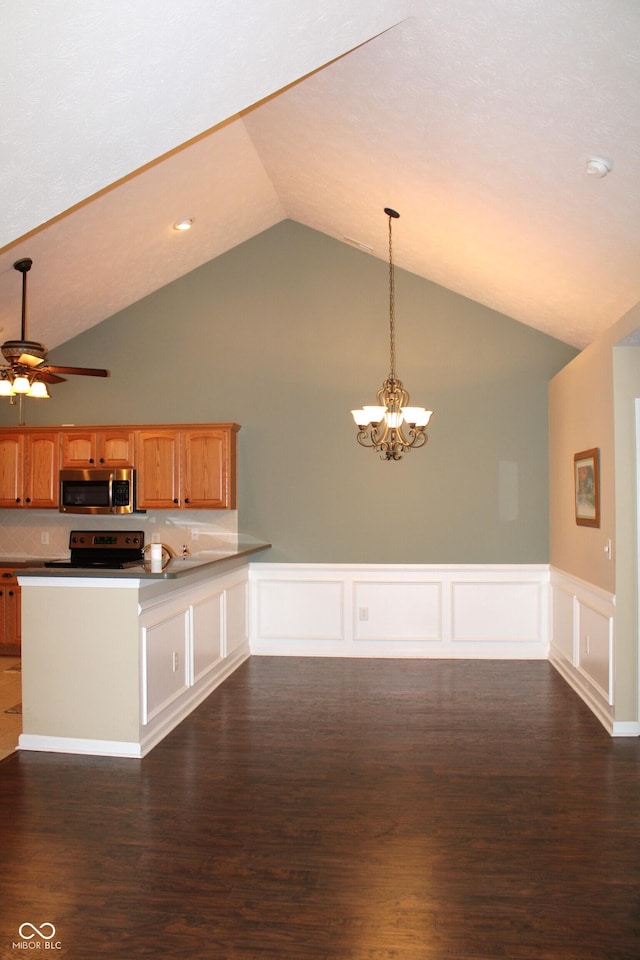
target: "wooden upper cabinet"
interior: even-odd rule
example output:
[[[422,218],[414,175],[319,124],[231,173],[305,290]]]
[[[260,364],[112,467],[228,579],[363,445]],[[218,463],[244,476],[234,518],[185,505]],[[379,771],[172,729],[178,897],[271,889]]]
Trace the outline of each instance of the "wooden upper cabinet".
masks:
[[[182,429],[148,429],[139,431],[136,438],[137,504],[140,509],[158,509],[176,507],[183,509],[236,509],[236,442],[238,427],[233,424],[218,426],[187,426]]]
[[[22,433],[13,433],[9,432],[0,435],[0,508],[13,508],[22,506],[24,466],[24,437]]]
[[[181,488],[182,504],[186,509],[201,508],[220,509],[229,508],[229,431],[215,430],[189,430],[181,435],[180,459],[181,463]]]
[[[10,433],[0,434],[0,507],[7,508],[56,508],[59,502],[58,483],[59,460],[58,455],[58,430],[43,430],[26,433]]]
[[[63,431],[61,435],[61,465],[66,468],[125,467],[134,465],[134,431],[118,427],[99,429]]]
[[[34,508],[56,508],[59,504],[59,435],[57,430],[30,433],[25,438],[25,462],[24,491],[25,505]]]
[[[136,469],[137,507],[142,510],[161,509],[236,509],[236,457],[238,424],[209,424],[94,426],[74,428],[26,428],[19,430],[0,428],[0,508],[16,507],[57,508],[59,504],[59,471],[60,467],[82,469],[131,466]]]
[[[136,439],[136,465],[137,507],[141,509],[166,509],[180,505],[179,492],[179,436],[175,430],[151,429],[138,431]]]

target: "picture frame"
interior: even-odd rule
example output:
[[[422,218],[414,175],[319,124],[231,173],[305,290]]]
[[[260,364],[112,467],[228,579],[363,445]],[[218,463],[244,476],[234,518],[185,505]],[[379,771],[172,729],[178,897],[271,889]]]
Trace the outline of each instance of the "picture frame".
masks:
[[[574,454],[574,463],[575,520],[578,525],[593,527],[600,527],[600,489],[599,466],[599,447]]]

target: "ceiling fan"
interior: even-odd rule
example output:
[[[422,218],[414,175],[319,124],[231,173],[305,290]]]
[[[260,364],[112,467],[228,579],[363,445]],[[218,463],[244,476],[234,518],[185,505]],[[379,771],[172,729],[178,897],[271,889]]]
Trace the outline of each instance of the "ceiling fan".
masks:
[[[0,367],[0,396],[12,396],[20,394],[32,397],[49,398],[46,384],[64,382],[66,377],[61,374],[101,377],[109,377],[109,371],[105,369],[50,365],[46,362],[47,348],[41,343],[27,339],[27,274],[33,264],[31,258],[24,258],[14,262],[14,268],[22,274],[22,296],[21,339],[5,341],[0,347],[1,352],[8,364]]]

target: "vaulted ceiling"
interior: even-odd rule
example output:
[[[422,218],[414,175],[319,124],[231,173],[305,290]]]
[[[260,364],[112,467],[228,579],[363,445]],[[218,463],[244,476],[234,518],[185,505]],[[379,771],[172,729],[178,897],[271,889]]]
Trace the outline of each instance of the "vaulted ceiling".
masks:
[[[401,212],[393,231],[395,264],[582,348],[640,300],[640,7],[635,0],[335,0],[137,0],[72,0],[50,5],[29,0],[3,9],[0,155],[0,340],[19,335],[21,281],[12,264],[25,255],[35,262],[29,278],[29,335],[53,347],[287,217],[386,259],[386,205]],[[587,173],[588,160],[601,157],[611,169],[603,178]],[[189,233],[177,233],[172,224],[187,216],[195,221]]]

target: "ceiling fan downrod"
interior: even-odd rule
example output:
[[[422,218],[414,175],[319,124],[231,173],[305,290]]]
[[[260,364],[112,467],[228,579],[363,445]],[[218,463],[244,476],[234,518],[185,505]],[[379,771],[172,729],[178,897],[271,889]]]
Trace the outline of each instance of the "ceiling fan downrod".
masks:
[[[18,271],[22,273],[22,301],[21,324],[21,340],[26,340],[27,301],[27,273],[31,268],[33,261],[29,258],[24,258],[14,262],[14,268]]]

